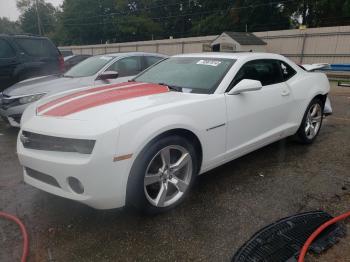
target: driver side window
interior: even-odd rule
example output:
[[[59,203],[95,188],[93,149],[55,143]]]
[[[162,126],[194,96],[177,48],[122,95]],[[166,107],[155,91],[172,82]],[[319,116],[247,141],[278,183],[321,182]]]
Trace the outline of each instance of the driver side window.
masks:
[[[129,57],[123,58],[117,61],[108,68],[107,71],[117,71],[119,76],[119,77],[132,76],[136,75],[141,72],[141,57],[137,56],[132,56],[134,57]]]
[[[263,86],[265,86],[283,82],[284,81],[280,69],[280,65],[277,60],[269,59],[263,59],[257,60],[250,61],[243,65],[234,78],[229,87],[228,91],[230,90],[242,80],[244,79],[257,80],[261,82]]]

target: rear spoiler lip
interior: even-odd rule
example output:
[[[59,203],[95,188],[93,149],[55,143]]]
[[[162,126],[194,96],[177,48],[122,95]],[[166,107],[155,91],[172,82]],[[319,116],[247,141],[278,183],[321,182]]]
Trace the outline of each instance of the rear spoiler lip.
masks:
[[[315,70],[325,69],[330,67],[330,64],[328,63],[316,63],[314,64],[304,64],[300,65],[302,68],[309,72],[311,72]]]

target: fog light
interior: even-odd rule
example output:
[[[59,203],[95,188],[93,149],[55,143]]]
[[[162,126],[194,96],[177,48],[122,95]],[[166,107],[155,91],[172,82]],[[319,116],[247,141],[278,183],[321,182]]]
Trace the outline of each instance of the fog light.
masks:
[[[84,188],[81,182],[76,178],[72,177],[68,177],[68,183],[71,188],[75,193],[80,194],[84,193]]]

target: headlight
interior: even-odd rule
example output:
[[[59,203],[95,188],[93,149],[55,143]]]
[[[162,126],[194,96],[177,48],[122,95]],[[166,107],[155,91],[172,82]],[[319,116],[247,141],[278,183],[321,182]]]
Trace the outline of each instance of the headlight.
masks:
[[[19,104],[26,104],[34,102],[38,100],[43,97],[46,93],[40,93],[42,94],[38,94],[26,96],[19,98]]]

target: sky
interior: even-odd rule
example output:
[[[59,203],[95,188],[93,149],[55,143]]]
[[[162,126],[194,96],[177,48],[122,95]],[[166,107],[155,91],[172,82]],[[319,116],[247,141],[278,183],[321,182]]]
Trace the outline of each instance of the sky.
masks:
[[[18,18],[20,14],[16,7],[16,0],[0,0],[0,17],[6,17],[8,18],[12,21],[16,21]],[[63,1],[64,0],[47,0],[45,1],[51,3],[55,6],[59,6]]]

